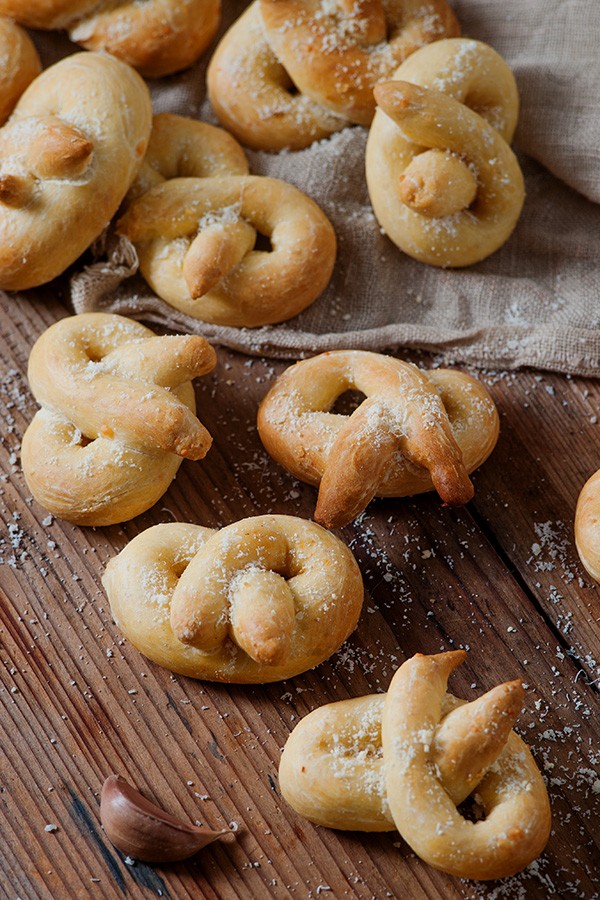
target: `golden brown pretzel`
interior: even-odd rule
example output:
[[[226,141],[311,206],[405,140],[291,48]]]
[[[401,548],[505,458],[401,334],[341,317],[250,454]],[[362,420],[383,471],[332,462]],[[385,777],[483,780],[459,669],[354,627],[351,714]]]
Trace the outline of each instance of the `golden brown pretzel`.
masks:
[[[263,443],[272,457],[299,479],[320,486],[315,519],[328,527],[339,527],[354,519],[375,496],[406,496],[436,488],[444,502],[457,506],[471,500],[473,489],[468,475],[490,455],[498,436],[498,417],[493,401],[480,383],[464,373],[441,369],[424,372],[413,365],[393,358],[365,351],[334,351],[297,363],[283,373],[260,404],[257,426]],[[367,397],[349,417],[330,412],[338,398],[348,390],[360,391]]]
[[[148,89],[134,70],[110,56],[93,53],[78,53],[55,64],[33,81],[18,102],[9,120],[0,130],[0,289],[20,290],[44,284],[63,272],[100,234],[116,211],[136,175],[145,153],[151,126],[151,105]]]
[[[141,3],[134,0],[0,0],[0,14],[5,14],[26,27],[44,29],[67,29],[71,40],[90,50],[108,52],[137,69],[145,76],[157,77],[175,72],[192,64],[208,46],[216,31],[220,20],[220,0],[145,0]]]
[[[468,704],[445,692],[449,675],[467,656],[464,650],[429,656],[418,654],[400,666],[386,695],[373,695],[326,705],[306,716],[289,736],[280,762],[279,781],[283,796],[301,814],[321,826],[379,832],[396,828],[418,856],[437,868],[462,878],[487,879],[502,878],[522,870],[541,853],[549,837],[551,816],[545,784],[526,745],[511,729],[519,713],[524,693],[520,681],[503,684]],[[474,823],[462,818],[456,807],[472,794],[483,809],[486,820]]]
[[[7,119],[20,96],[41,70],[41,63],[34,45],[26,32],[13,22],[0,16],[0,126]]]
[[[366,170],[369,192],[376,218],[391,240],[407,254],[430,265],[460,267],[480,261],[498,249],[512,233],[524,203],[524,184],[521,170],[509,145],[517,121],[518,97],[514,76],[505,62],[488,44],[456,37],[429,45],[416,52],[401,65],[390,82],[375,87],[378,108],[367,142]]]
[[[148,509],[163,495],[184,458],[202,459],[207,453],[213,439],[195,415],[195,399],[191,379],[214,369],[216,359],[213,349],[201,336],[156,336],[147,328],[127,318],[111,314],[91,313],[63,319],[43,333],[31,350],[28,373],[31,390],[41,406],[22,439],[22,462],[24,474],[34,498],[53,514],[81,525],[105,525],[127,520]]]
[[[140,534],[108,564],[103,580],[114,618],[132,644],[150,659],[178,673],[207,680],[247,683],[270,682],[294,676],[321,663],[339,647],[356,626],[363,599],[362,578],[352,553],[338,538],[313,523],[293,517],[269,515],[245,519],[218,531],[187,524],[158,525]]]
[[[582,562],[588,572],[595,580],[600,582],[600,469],[587,480],[581,491],[578,499],[575,516],[575,537],[577,549]]]
[[[252,327],[283,321],[297,315],[321,294],[330,279],[336,252],[335,234],[329,220],[315,203],[295,187],[277,179],[254,176],[231,176],[218,178],[174,178],[157,185],[133,202],[118,223],[118,231],[133,243],[138,254],[142,274],[157,294],[168,303],[196,318],[218,324]],[[271,251],[254,249],[258,231],[271,241]]]
[[[220,41],[209,66],[208,87],[211,103],[221,122],[244,143],[257,149],[276,150],[284,148],[299,149],[351,123],[369,124],[374,113],[373,86],[388,77],[405,57],[427,42],[459,33],[458,23],[445,0],[341,0],[332,4],[321,0],[256,0]]]

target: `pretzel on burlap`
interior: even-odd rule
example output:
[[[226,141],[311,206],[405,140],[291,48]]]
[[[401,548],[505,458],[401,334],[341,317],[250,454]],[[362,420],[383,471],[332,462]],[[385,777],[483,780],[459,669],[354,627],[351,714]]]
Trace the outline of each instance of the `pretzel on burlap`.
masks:
[[[117,225],[118,233],[132,242],[138,255],[141,273],[156,293],[169,304],[198,319],[218,324],[254,327],[290,319],[312,303],[325,288],[331,276],[336,254],[336,236],[328,219],[312,200],[286,181],[249,175],[244,152],[230,135],[220,129],[176,115],[157,116],[144,166],[128,197],[129,205]],[[271,251],[255,247],[259,233],[270,239]]]
[[[586,570],[595,580],[600,582],[600,469],[587,480],[581,491],[577,503],[574,526],[576,544],[579,555]]]
[[[315,823],[333,828],[378,831],[398,830],[417,855],[433,866],[458,877],[488,880],[504,877],[522,870],[542,852],[550,833],[551,815],[545,784],[527,746],[511,729],[519,713],[525,693],[520,681],[507,682],[468,704],[445,692],[449,675],[467,656],[463,650],[428,656],[418,654],[403,664],[394,676],[387,695],[373,695],[326,705],[308,715],[294,730],[286,743],[280,765],[279,781],[282,794],[295,810]],[[486,817],[476,822],[465,820],[456,807],[471,795]]]
[[[13,22],[0,16],[0,126],[4,123],[12,111],[17,101],[26,88],[41,71],[41,63],[34,45],[26,32]]]
[[[151,103],[148,89],[138,74],[124,63],[104,54],[78,53],[64,59],[47,69],[31,83],[18,102],[9,120],[0,130],[0,289],[21,290],[46,283],[60,274],[83,253],[104,229],[117,210],[142,163],[151,129]]]
[[[390,239],[409,256],[432,265],[447,267],[468,266],[487,257],[507,241],[517,222],[524,202],[524,181],[518,162],[509,145],[516,125],[518,110],[518,94],[513,74],[502,58],[490,47],[478,41],[458,38],[439,41],[416,52],[399,67],[391,81],[374,88],[378,106],[367,143],[366,168],[368,188],[376,218]]]
[[[213,439],[195,415],[195,398],[191,379],[213,370],[217,358],[211,346],[200,336],[155,336],[151,330],[127,318],[111,314],[91,313],[63,319],[44,332],[31,350],[28,373],[31,390],[42,407],[26,430],[22,445],[22,468],[33,497],[54,515],[82,525],[105,525],[128,520],[151,507],[167,489],[184,458],[201,459],[206,455]]]
[[[361,610],[363,595],[362,577],[352,553],[338,538],[313,523],[289,516],[269,515],[245,519],[218,531],[187,524],[160,524],[140,534],[108,564],[103,580],[115,621],[136,648],[155,662],[179,674],[207,680],[246,683],[262,683],[288,678],[315,666],[330,656],[354,630]]]
[[[191,65],[207,48],[215,34],[220,20],[220,0],[144,0],[140,3],[134,0],[19,0],[0,0],[0,12],[27,27],[46,30],[67,29],[70,39],[89,50],[108,52],[137,69],[145,76],[158,77],[172,73]]]
[[[259,435],[270,455],[300,480],[320,486],[315,519],[328,527],[341,527],[354,519],[375,496],[407,496],[435,488],[444,502],[461,506],[473,497],[473,487],[467,475],[488,457],[496,443],[499,425],[495,405],[481,383],[464,373],[443,369],[425,372],[404,361],[366,351],[333,351],[302,361],[285,370],[260,404],[258,419]],[[367,397],[349,417],[331,412],[337,399],[348,390],[360,391]]]
[[[323,0],[255,0],[223,37],[210,62],[207,78],[210,101],[219,119],[233,134],[250,147],[267,150],[300,149],[352,123],[369,125],[375,108],[372,91],[375,84],[389,77],[402,60],[423,44],[459,33],[459,25],[445,0],[340,0],[332,4]]]

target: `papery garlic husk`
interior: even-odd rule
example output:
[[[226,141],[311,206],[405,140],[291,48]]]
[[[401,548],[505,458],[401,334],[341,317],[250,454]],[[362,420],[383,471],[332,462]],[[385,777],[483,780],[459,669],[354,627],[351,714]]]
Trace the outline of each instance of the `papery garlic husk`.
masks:
[[[208,844],[232,832],[228,829],[216,831],[181,821],[152,803],[118,775],[111,775],[105,780],[101,794],[100,816],[105,833],[113,845],[123,853],[137,860],[156,863],[175,862],[189,858]]]

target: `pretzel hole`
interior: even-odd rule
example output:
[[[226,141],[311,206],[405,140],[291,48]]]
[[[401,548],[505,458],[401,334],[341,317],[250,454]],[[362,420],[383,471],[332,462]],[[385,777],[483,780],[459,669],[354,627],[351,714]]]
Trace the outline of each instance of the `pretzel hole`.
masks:
[[[273,252],[273,246],[271,241],[270,236],[261,233],[257,230],[254,251],[263,252]]]
[[[365,394],[357,390],[348,389],[338,396],[330,410],[331,413],[340,415],[349,416],[367,399]]]
[[[475,823],[485,820],[486,816],[484,808],[480,800],[478,799],[477,794],[470,794],[457,808],[459,814],[466,820]]]

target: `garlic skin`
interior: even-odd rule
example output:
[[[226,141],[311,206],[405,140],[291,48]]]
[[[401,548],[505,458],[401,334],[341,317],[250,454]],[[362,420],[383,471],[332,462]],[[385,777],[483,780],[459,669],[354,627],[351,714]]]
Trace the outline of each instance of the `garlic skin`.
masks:
[[[149,801],[138,791],[119,776],[112,774],[105,780],[101,794],[100,817],[105,833],[113,845],[123,853],[140,861],[155,863],[175,862],[189,858],[205,846],[227,834],[231,834],[230,830],[215,831],[183,822]]]

